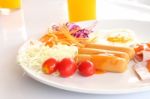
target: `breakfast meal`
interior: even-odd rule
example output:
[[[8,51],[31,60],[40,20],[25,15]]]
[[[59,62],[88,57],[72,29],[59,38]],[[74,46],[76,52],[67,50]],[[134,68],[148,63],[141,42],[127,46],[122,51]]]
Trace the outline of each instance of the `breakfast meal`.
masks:
[[[78,73],[81,75],[86,77],[100,74],[96,72],[108,73],[106,72],[122,73],[127,71],[128,69],[128,65],[130,61],[134,61],[136,63],[133,67],[134,70],[141,76],[144,78],[141,74],[139,67],[139,63],[143,62],[145,63],[146,61],[146,66],[142,66],[140,67],[145,67],[148,72],[150,71],[150,43],[145,43],[143,44],[137,43],[134,33],[129,30],[116,30],[112,32],[107,33],[104,37],[100,38],[92,35],[94,31],[90,28],[83,28],[80,26],[76,24],[72,23],[64,23],[66,24],[57,25],[53,25],[50,29],[49,27],[48,33],[42,35],[39,39],[27,41],[20,49],[18,53],[18,61],[20,65],[26,66],[31,69],[32,69],[37,72],[46,74],[47,75],[55,74],[56,73],[60,75],[58,76],[65,77],[69,77],[76,73]]]

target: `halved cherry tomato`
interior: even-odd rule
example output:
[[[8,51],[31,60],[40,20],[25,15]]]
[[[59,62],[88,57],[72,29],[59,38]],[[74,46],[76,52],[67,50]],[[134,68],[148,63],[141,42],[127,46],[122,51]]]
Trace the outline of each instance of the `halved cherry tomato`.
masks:
[[[56,59],[52,58],[51,58],[47,60],[43,63],[42,68],[43,73],[48,74],[50,74],[56,71],[56,67],[57,63]]]
[[[79,64],[79,68],[78,66],[79,70],[79,73],[83,76],[90,76],[94,74],[96,70],[95,69],[94,65],[91,61],[87,60],[85,61],[84,61],[80,63]]]
[[[76,64],[73,59],[67,58],[65,58],[59,62],[57,66],[57,68],[59,72],[61,77],[68,77],[74,74],[77,68]]]

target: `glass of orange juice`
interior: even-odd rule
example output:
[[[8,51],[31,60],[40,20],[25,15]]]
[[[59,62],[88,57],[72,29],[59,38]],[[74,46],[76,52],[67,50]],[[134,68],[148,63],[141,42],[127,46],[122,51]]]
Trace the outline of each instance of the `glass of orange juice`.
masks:
[[[68,0],[68,8],[69,20],[70,22],[74,22],[88,20],[95,20],[96,18],[96,0]]]
[[[0,8],[6,8],[15,9],[20,8],[21,4],[21,0],[0,0]]]
[[[21,0],[0,0],[0,14],[3,14],[1,15],[5,14],[9,14],[9,12],[14,11],[16,9],[20,8],[21,6]]]

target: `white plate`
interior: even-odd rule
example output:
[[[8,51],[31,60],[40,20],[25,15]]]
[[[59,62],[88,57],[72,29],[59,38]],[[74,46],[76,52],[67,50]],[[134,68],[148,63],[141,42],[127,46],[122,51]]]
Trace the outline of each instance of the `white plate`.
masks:
[[[21,66],[27,74],[28,74],[34,79],[42,83],[58,88],[70,91],[85,93],[96,94],[117,94],[130,93],[148,90],[150,90],[150,82],[143,82],[139,80],[131,68],[134,63],[132,62],[129,63],[129,68],[126,72],[122,73],[108,73],[97,75],[96,75],[89,77],[83,77],[79,75],[77,73],[71,77],[69,78],[62,78],[58,76],[49,75],[45,75],[40,73],[35,72],[35,71],[30,69],[26,66]],[[140,41],[144,42],[148,41],[148,40],[150,36],[150,30],[149,25],[150,27],[150,22],[146,22],[127,20],[105,20],[98,22],[98,23],[95,29],[95,30],[108,29],[118,29],[122,28],[129,29],[134,30],[137,36]],[[78,24],[84,25],[86,26],[91,24],[92,22],[93,21],[89,22],[85,22],[81,23]],[[23,48],[24,48],[24,46],[20,47]]]

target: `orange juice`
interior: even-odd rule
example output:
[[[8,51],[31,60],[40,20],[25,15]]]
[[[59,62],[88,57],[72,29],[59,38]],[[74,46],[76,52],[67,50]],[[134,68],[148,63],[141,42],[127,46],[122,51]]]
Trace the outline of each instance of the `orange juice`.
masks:
[[[96,0],[68,0],[68,7],[69,21],[72,22],[81,21],[88,20],[92,20],[96,19]]]
[[[13,9],[20,8],[21,4],[21,0],[0,0],[0,8],[8,8]]]

